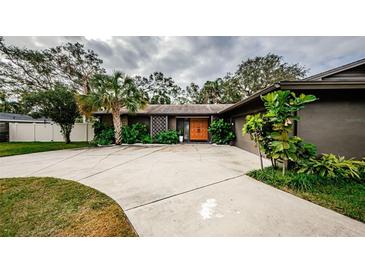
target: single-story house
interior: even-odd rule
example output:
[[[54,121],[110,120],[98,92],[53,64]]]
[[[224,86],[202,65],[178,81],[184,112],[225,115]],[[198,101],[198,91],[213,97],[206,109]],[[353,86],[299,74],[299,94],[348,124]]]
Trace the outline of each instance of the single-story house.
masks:
[[[316,145],[319,153],[332,153],[348,157],[352,157],[361,158],[365,156],[365,58],[355,62],[320,73],[299,81],[284,81],[277,83],[262,90],[256,94],[237,103],[219,112],[218,114],[233,123],[237,138],[236,137],[235,145],[246,150],[256,153],[257,150],[248,135],[242,136],[241,132],[245,119],[246,115],[264,111],[264,106],[261,100],[260,96],[276,90],[289,90],[298,93],[313,94],[317,96],[319,100],[313,103],[306,105],[299,113],[300,121],[295,124],[294,134],[302,138],[306,141]]]
[[[270,86],[247,98],[235,104],[210,104],[166,105],[150,105],[134,114],[130,114],[123,108],[121,117],[123,124],[129,124],[139,122],[147,125],[152,136],[163,130],[171,129],[183,132],[185,141],[209,141],[208,127],[211,121],[216,118],[223,118],[231,123],[236,135],[234,145],[257,154],[257,150],[248,135],[242,136],[242,129],[246,115],[264,111],[264,106],[260,96],[276,90],[290,90],[297,93],[313,94],[317,96],[319,100],[306,106],[299,114],[301,118],[299,122],[295,124],[295,134],[301,137],[306,141],[316,145],[319,153],[332,153],[349,157],[361,158],[365,156],[365,58],[361,60],[320,73],[302,80],[294,81],[283,81]],[[112,117],[110,113],[96,111],[95,116],[107,124],[112,124]]]
[[[230,106],[229,104],[185,104],[183,105],[148,105],[144,108],[132,114],[125,109],[121,109],[121,119],[123,125],[137,123],[142,123],[146,125],[150,132],[150,136],[154,136],[159,132],[167,130],[176,130],[183,133],[184,139],[186,142],[195,141],[209,141],[209,135],[208,128],[212,120],[218,117],[218,112]],[[112,125],[112,117],[110,113],[102,112],[95,112],[94,116],[100,119],[100,121],[108,125]]]
[[[8,113],[4,112],[0,112],[0,142],[5,142],[9,141],[9,123],[47,123],[51,122],[51,120],[44,118],[42,118],[36,119],[28,115],[20,114]]]

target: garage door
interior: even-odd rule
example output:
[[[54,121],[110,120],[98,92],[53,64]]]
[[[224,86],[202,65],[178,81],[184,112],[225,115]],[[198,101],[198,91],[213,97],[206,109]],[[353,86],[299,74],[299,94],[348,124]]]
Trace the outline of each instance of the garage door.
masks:
[[[208,119],[197,119],[193,118],[195,119],[190,119],[190,140],[193,141],[207,141],[208,139]]]

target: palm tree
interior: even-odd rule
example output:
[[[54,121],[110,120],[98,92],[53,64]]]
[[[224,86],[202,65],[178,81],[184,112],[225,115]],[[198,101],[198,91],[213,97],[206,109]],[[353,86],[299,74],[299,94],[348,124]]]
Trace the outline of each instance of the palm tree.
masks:
[[[107,111],[111,111],[112,115],[115,135],[115,140],[116,144],[121,144],[121,108],[124,107],[130,112],[135,112],[146,104],[143,94],[136,86],[132,78],[120,72],[115,72],[111,75],[101,74],[102,75],[97,75],[91,80],[89,93],[85,95],[79,95],[78,98],[80,109],[86,116],[90,116],[93,111],[100,109]]]

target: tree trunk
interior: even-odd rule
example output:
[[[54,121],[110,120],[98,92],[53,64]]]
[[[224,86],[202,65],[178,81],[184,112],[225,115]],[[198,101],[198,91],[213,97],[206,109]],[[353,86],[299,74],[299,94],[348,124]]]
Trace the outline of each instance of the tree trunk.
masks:
[[[257,146],[258,148],[259,155],[260,159],[260,162],[261,170],[263,170],[263,161],[261,152],[259,146]]]
[[[287,168],[288,164],[288,160],[283,160],[282,175],[285,175],[285,172]]]
[[[114,107],[112,110],[113,121],[115,137],[115,144],[120,145],[121,143],[121,123],[120,112],[120,108],[118,107]]]
[[[63,136],[65,143],[68,144],[72,141],[70,141],[70,136],[73,125],[60,125],[61,129],[61,132]]]
[[[260,147],[260,145],[258,141],[258,136],[259,135],[255,134],[255,139],[256,147],[257,147],[260,159],[260,162],[261,170],[263,170],[263,161],[261,152]]]

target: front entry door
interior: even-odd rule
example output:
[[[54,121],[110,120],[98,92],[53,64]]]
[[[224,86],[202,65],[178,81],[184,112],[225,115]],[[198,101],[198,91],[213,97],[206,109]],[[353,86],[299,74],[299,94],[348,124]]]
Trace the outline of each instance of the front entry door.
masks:
[[[207,141],[208,139],[208,119],[203,119],[194,118],[190,119],[190,140],[193,141]]]

